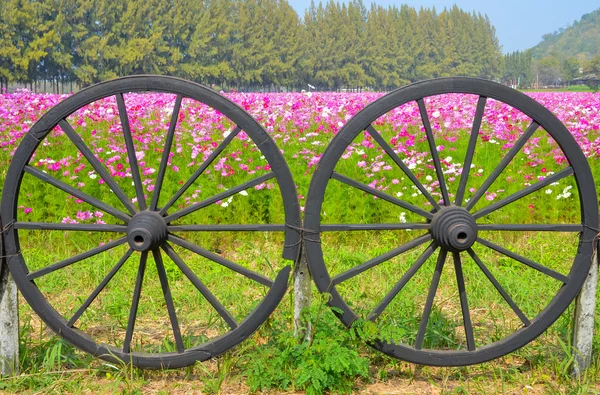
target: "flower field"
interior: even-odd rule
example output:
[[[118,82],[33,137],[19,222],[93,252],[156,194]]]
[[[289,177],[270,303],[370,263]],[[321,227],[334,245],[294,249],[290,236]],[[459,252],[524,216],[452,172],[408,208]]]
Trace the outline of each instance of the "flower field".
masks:
[[[214,261],[218,255],[271,278],[286,262],[281,259],[282,232],[189,231],[190,225],[285,224],[283,202],[276,179],[268,176],[277,164],[268,162],[258,144],[222,114],[207,105],[183,98],[161,188],[158,176],[176,99],[172,94],[124,94],[124,100],[140,175],[141,188],[133,176],[117,101],[113,96],[88,104],[65,119],[136,208],[140,197],[149,203],[156,196],[157,207],[177,216],[171,225],[180,226],[180,236],[211,252],[199,257],[181,243],[173,248],[201,278],[236,320],[243,320],[264,295],[265,288],[246,277],[226,270]],[[417,187],[368,132],[360,132],[345,148],[335,169],[340,178],[329,180],[320,216],[323,224],[424,224],[423,215],[389,202],[388,196],[430,213],[433,207],[424,190],[437,202],[444,198],[417,102],[395,108],[371,124],[425,188]],[[34,271],[105,244],[108,250],[56,271],[39,274],[36,284],[56,310],[67,320],[75,315],[78,327],[117,347],[123,342],[137,265],[125,264],[84,312],[76,310],[127,249],[118,243],[114,230],[85,232],[70,228],[47,230],[22,227],[18,238],[29,270]],[[62,126],[56,126],[38,145],[23,177],[18,199],[18,221],[72,225],[123,225],[118,216],[125,204],[79,150]],[[262,94],[229,93],[224,94],[258,121],[277,145],[292,173],[301,210],[305,211],[310,180],[330,141],[352,116],[383,94],[306,92]],[[539,128],[470,208],[475,213],[551,176],[557,180],[477,219],[478,224],[581,224],[578,186],[562,149],[547,131]],[[476,95],[438,95],[424,100],[450,199],[456,198],[478,99]],[[468,203],[531,124],[531,118],[508,105],[489,99],[485,108],[463,199]],[[417,228],[352,232],[331,231],[321,234],[324,259],[332,278],[423,234]],[[528,94],[559,117],[587,158],[597,181],[600,177],[600,94],[563,92]],[[492,248],[477,250],[526,316],[533,318],[550,302],[562,284]],[[566,277],[577,250],[577,232],[497,231],[481,230],[479,235]],[[475,265],[463,264],[476,342],[481,345],[504,339],[523,325]],[[186,349],[226,333],[230,328],[195,290],[174,263],[165,257],[165,266]],[[3,179],[20,141],[34,123],[65,96],[20,92],[0,95],[0,162]],[[434,255],[378,319],[378,331],[396,342],[413,343],[436,261]],[[144,286],[132,348],[139,351],[174,350],[157,272],[158,268],[149,267]],[[336,286],[358,315],[365,316],[398,279],[398,269],[420,256],[416,247]],[[438,349],[460,349],[466,347],[460,304],[456,294],[458,280],[442,277],[423,347]],[[379,197],[339,181],[344,176],[378,193]],[[47,176],[79,193],[76,197],[43,180]],[[91,196],[116,209],[109,213],[84,196]]]
[[[241,106],[264,127],[284,154],[298,185],[299,198],[302,206],[312,171],[330,140],[350,118],[366,105],[382,95],[378,93],[315,93],[251,94],[233,93],[225,95]],[[153,95],[132,95],[127,104],[132,128],[136,141],[137,157],[141,160],[143,182],[149,194],[153,191],[153,181],[161,156],[143,161],[153,155],[150,151],[160,149],[169,124],[174,100],[174,95],[157,94]],[[428,105],[438,149],[450,184],[456,180],[464,155],[459,148],[463,139],[460,134],[471,128],[477,97],[467,95],[457,96],[446,95],[435,98]],[[551,110],[567,127],[595,169],[593,159],[600,155],[600,99],[594,93],[531,93],[530,96]],[[172,161],[181,164],[171,166],[172,173],[199,165],[223,139],[229,125],[219,113],[205,106],[186,107],[185,101],[178,122],[191,133],[177,133]],[[96,155],[102,159],[115,178],[129,178],[126,147],[118,145],[121,131],[115,101],[104,100],[74,114],[71,118],[77,127],[90,130]],[[22,92],[0,95],[0,163],[5,170],[21,138],[38,118],[66,96]],[[389,141],[397,152],[402,153],[408,166],[423,176],[421,181],[427,186],[435,186],[438,182],[427,171],[433,166],[424,159],[430,155],[419,130],[421,121],[417,106],[406,105],[381,118],[377,124],[384,129],[391,128]],[[495,146],[500,153],[509,149],[527,125],[527,116],[505,105],[491,101],[486,109],[481,133],[482,147]],[[366,133],[364,137],[354,142],[343,156],[344,161],[352,162],[353,172],[363,173],[370,180],[369,185],[386,190],[385,180],[398,185],[398,179],[393,177],[393,170]],[[85,184],[103,183],[80,155],[63,148],[59,149],[45,150],[46,158],[37,153],[32,163],[42,170],[76,180],[80,188]],[[522,186],[547,174],[565,161],[562,152],[552,141],[547,145],[539,143],[537,135],[524,149],[526,155],[519,177],[504,178],[509,182]],[[255,174],[268,170],[268,165],[248,159],[242,160],[235,151],[221,156],[206,173],[214,172],[221,181],[240,173]],[[76,210],[63,221],[102,221],[102,214]],[[494,164],[482,159],[476,166],[476,177]],[[553,188],[551,194],[558,199],[568,197],[568,191]],[[33,207],[23,205],[23,213],[34,216]],[[497,191],[491,191],[485,196],[489,202],[496,198]],[[188,196],[183,204],[191,204],[195,199]],[[242,141],[248,137],[242,132],[238,138]],[[216,203],[226,208],[230,201]],[[271,184],[256,186],[260,189]]]

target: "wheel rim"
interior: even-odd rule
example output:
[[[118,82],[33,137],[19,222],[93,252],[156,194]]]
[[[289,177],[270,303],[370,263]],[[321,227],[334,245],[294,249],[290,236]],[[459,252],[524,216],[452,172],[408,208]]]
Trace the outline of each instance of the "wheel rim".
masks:
[[[245,339],[265,321],[278,304],[287,288],[288,267],[267,277],[258,271],[259,264],[236,263],[229,259],[218,232],[252,232],[266,236],[276,231],[284,245],[282,258],[295,260],[299,246],[299,234],[291,229],[300,225],[297,197],[291,175],[280,152],[262,127],[236,104],[203,86],[176,78],[157,76],[133,76],[98,84],[74,95],[54,107],[33,126],[17,149],[7,175],[3,193],[2,217],[7,223],[5,240],[10,270],[28,303],[51,328],[80,349],[107,360],[120,360],[144,368],[180,367],[221,354]],[[48,289],[41,290],[36,283],[81,265],[107,261],[93,287],[69,306],[62,306]],[[19,234],[45,234],[50,243],[56,242],[56,232],[85,233],[95,246],[72,256],[69,252],[58,261],[37,263],[26,255],[40,252]],[[120,319],[122,339],[113,345],[94,331],[98,328],[84,322],[95,314],[111,317],[109,293],[114,291],[117,275],[123,277],[128,269],[131,275],[129,304]],[[212,223],[215,203],[225,210],[234,197],[263,192],[255,189],[264,189],[263,199],[276,200],[272,207],[281,207],[280,223],[265,223],[265,218],[276,217],[271,211],[262,216],[244,215],[241,222]],[[223,282],[238,275],[251,285],[242,308],[234,313],[228,310],[236,305],[230,299],[227,306],[220,301],[213,284],[205,284],[200,278],[219,272]],[[48,194],[55,190],[67,196],[62,213],[54,213],[50,205],[32,208],[50,221],[28,221],[21,205],[36,188]],[[102,180],[101,187],[84,185],[64,160],[61,174],[48,167],[51,149],[78,151],[71,157],[95,180]],[[154,305],[163,316],[170,339],[152,342],[139,330],[141,314]],[[264,161],[265,166],[236,178],[232,168],[221,176],[209,174],[222,157],[229,159],[243,158],[247,152],[248,158]],[[176,177],[175,160],[179,151],[186,153],[187,142],[189,151],[202,148],[208,151],[190,166],[192,175],[181,180],[175,189],[167,184]],[[206,124],[192,123],[204,110],[211,117],[206,134],[197,135],[193,144],[183,137],[182,124],[187,121],[192,131]],[[95,223],[78,210],[77,222],[68,216],[59,221],[60,216],[71,213],[69,195],[78,199],[77,203],[102,212]],[[196,314],[210,322],[189,324],[184,335],[182,311],[191,317],[199,305],[213,312]],[[160,96],[151,112],[144,113],[148,90],[169,95],[170,101]],[[214,231],[214,252],[200,246],[194,236]],[[153,134],[146,130],[160,111],[167,112],[164,131],[156,127]],[[206,186],[205,198],[187,198],[200,181]],[[121,167],[114,166],[106,151],[120,152]],[[92,139],[103,134],[111,141],[103,149]],[[161,301],[154,301],[148,283],[160,288]],[[191,300],[176,300],[188,294],[196,295],[200,305]],[[72,289],[77,289],[77,273],[71,273]],[[188,293],[178,287],[180,279],[187,281]],[[110,109],[101,115],[88,111],[93,108]],[[211,138],[215,132],[224,135],[218,143]],[[138,114],[153,114],[148,120],[137,119]],[[110,128],[120,124],[119,132],[111,134]],[[146,288],[151,301],[143,301]],[[116,105],[102,106],[114,98]],[[55,291],[69,294],[67,288]],[[210,144],[200,142],[203,135]],[[168,197],[169,189],[178,191]],[[66,249],[75,247],[65,241]],[[207,241],[208,236],[196,236]]]
[[[533,340],[555,321],[575,297],[587,274],[591,262],[593,230],[597,223],[597,202],[593,179],[585,157],[568,131],[549,111],[529,97],[501,85],[485,80],[458,77],[419,82],[397,90],[375,101],[353,117],[338,133],[327,148],[311,181],[305,212],[305,227],[318,235],[305,240],[310,268],[319,291],[331,293],[330,304],[343,323],[349,326],[358,320],[373,320],[380,329],[386,325],[379,322],[381,313],[386,313],[388,322],[398,322],[388,316],[404,314],[398,310],[390,311],[392,303],[401,304],[397,299],[411,299],[415,293],[401,296],[419,274],[426,277],[427,284],[423,287],[410,335],[386,338],[381,333],[371,346],[391,356],[419,364],[449,366],[480,363],[509,353]],[[484,204],[489,189],[504,173],[534,135],[538,129],[547,133],[567,159],[562,169],[488,205]],[[461,167],[466,170],[457,172],[452,186],[448,180],[449,165],[441,160],[437,144],[449,144],[444,133],[450,133],[441,119],[437,140],[432,127],[432,109],[427,108],[427,101],[444,94],[472,94],[474,113],[470,113],[469,140]],[[486,134],[481,127],[489,100],[509,106],[529,118],[524,133],[511,141],[513,146],[502,151],[491,172],[469,197],[469,186],[474,177],[471,168],[477,151],[486,152],[480,145]],[[508,209],[522,199],[538,198],[545,188],[570,177],[579,196],[576,221],[559,223],[527,223],[516,214],[511,222],[485,223],[487,216]],[[473,287],[474,280],[463,271],[467,261],[499,296],[520,326],[487,343],[476,336],[481,332],[474,325],[466,284]],[[571,263],[566,274],[540,264],[525,253],[520,254],[493,242],[486,236],[491,230],[519,235],[523,232],[554,234],[558,239],[574,234],[577,251],[569,255]],[[322,241],[330,232],[377,231],[382,239],[386,232],[407,230],[420,231],[416,236],[386,247],[381,255],[346,265],[331,252],[328,256],[334,267],[329,271]],[[515,289],[501,283],[508,281],[493,274],[505,274],[493,259],[491,263],[481,257],[488,252],[500,255],[555,282],[556,294],[532,316],[524,313],[515,301]],[[384,166],[382,157],[413,186],[416,196],[421,195],[421,204],[411,203],[408,198],[393,196],[391,183],[362,182],[342,173],[350,167],[343,162],[356,153],[364,153],[360,168],[371,158],[365,152],[371,143],[380,154],[372,161],[378,169]],[[397,221],[393,223],[321,223],[333,207],[326,197],[339,185],[347,188],[349,199],[339,205],[363,208],[367,218],[372,207],[390,203],[398,210],[408,212],[421,221]],[[430,180],[438,181],[435,189],[426,188],[421,168],[411,171],[413,163],[406,146],[394,145],[394,139],[406,131],[401,116],[396,129],[384,138],[385,123],[394,117],[388,114],[404,114],[404,106],[412,106],[422,122],[421,131],[411,136],[416,140],[422,138],[429,152]],[[460,318],[460,344],[436,347],[430,339],[434,337],[433,308],[440,309],[442,317],[447,304],[454,306]],[[453,271],[454,301],[435,304],[436,293],[441,292],[440,279],[447,270]],[[360,293],[366,288],[376,288],[377,281],[390,277],[380,296],[365,310]],[[424,248],[422,252],[403,266],[399,263],[405,253]],[[349,244],[357,245],[360,239],[343,234],[335,241],[350,239]],[[381,269],[377,277],[367,274],[383,264],[392,269]],[[375,202],[358,206],[358,195]],[[429,259],[434,273],[422,273]],[[344,284],[349,280],[365,285],[352,287]],[[447,258],[453,261],[453,268],[445,264]],[[452,112],[462,111],[455,103]],[[359,142],[363,131],[365,136],[361,146]],[[333,249],[338,253],[342,248],[336,245]]]

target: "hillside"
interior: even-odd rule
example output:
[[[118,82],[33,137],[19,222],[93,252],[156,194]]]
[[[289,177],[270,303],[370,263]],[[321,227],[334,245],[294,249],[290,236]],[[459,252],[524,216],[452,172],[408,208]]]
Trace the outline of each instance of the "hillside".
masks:
[[[584,15],[583,15],[580,21],[576,21],[571,26],[543,36],[542,40],[539,44],[532,48],[532,55],[534,59],[540,59],[546,56],[554,53],[560,57],[584,57],[588,59],[596,55],[600,54],[600,9]]]

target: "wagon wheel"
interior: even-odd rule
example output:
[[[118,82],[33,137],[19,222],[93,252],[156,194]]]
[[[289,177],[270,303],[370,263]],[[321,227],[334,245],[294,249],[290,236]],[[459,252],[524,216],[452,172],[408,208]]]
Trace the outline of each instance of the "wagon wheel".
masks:
[[[320,292],[330,293],[330,304],[342,322],[349,327],[358,320],[375,327],[378,335],[370,342],[373,347],[393,357],[425,365],[456,366],[480,363],[510,353],[535,339],[555,321],[576,296],[589,270],[597,217],[597,201],[593,178],[585,157],[574,139],[561,122],[539,103],[519,92],[486,80],[455,77],[420,82],[396,90],[375,101],[354,116],[338,133],[327,148],[311,181],[306,205],[305,228],[314,233],[305,240],[310,269]],[[458,94],[471,95],[473,106],[463,130],[465,154],[451,153],[464,162],[457,166],[453,183],[448,182],[450,167],[438,152],[450,140],[442,140],[445,130],[451,128],[437,109],[428,108],[443,93],[451,98]],[[537,174],[542,176],[497,199],[495,191],[487,192],[496,180],[525,177],[516,167],[526,162],[518,162],[536,131],[546,138],[532,142],[550,141],[563,159],[561,170]],[[343,165],[357,152],[367,158],[365,151],[371,144],[380,154],[374,161],[386,159],[390,169],[398,172],[411,186],[422,203],[409,202],[409,193],[391,192],[394,185],[380,182],[369,185],[343,173]],[[475,154],[480,163],[487,154],[486,147],[501,147],[506,141],[490,145],[489,134],[482,126],[482,120],[496,115],[485,106],[494,107],[498,105],[511,106],[511,115],[504,118],[505,130],[512,129],[516,114],[526,119],[522,133],[515,133],[491,168],[472,170]],[[359,199],[367,199],[370,207],[389,207],[389,218],[396,218],[396,222],[349,223],[343,220],[326,221],[340,211],[360,211]],[[356,252],[345,253],[341,243],[348,239],[355,252],[363,236],[369,232],[377,234],[369,240],[398,240],[376,257],[356,260]],[[573,193],[573,199],[555,223],[547,223],[530,213],[536,206],[519,203],[528,199],[549,199],[547,205],[560,204]],[[552,257],[544,258],[536,246],[519,248],[520,240],[539,237],[547,249],[569,239],[571,244]],[[393,138],[409,133],[403,105],[412,106],[418,125],[413,140],[402,148]],[[418,143],[421,137],[428,156],[418,169],[411,158],[410,145]],[[387,121],[380,122],[380,117],[394,113],[388,119],[401,119],[387,138],[382,135]],[[543,283],[553,294],[519,295]],[[478,296],[479,309],[472,308],[482,286],[490,290],[486,297]],[[457,105],[449,109],[439,105],[442,110],[451,113],[468,111]],[[338,237],[330,246],[325,239],[336,232]],[[442,302],[433,303],[438,293],[444,293]],[[433,119],[441,131],[434,137]],[[337,202],[328,201],[329,192],[337,196]],[[566,255],[564,266],[553,265]],[[364,301],[373,288],[374,300]],[[529,309],[527,301],[540,298]],[[373,274],[382,264],[389,268]],[[474,178],[477,188],[467,188]],[[363,136],[363,144],[351,143]],[[344,201],[339,195],[344,193],[351,197]],[[416,219],[407,221],[404,211]],[[552,190],[565,187],[561,195]],[[366,174],[366,180],[372,180],[373,174]],[[369,158],[358,163],[364,167]],[[423,185],[434,179],[429,188]]]
[[[219,355],[249,337],[268,317],[285,294],[290,268],[264,273],[257,262],[247,262],[231,250],[243,247],[244,234],[278,235],[284,259],[294,259],[298,255],[299,235],[284,224],[299,225],[299,210],[293,180],[281,153],[261,126],[239,106],[208,88],[181,79],[159,76],[132,76],[90,86],[58,104],[33,125],[17,149],[6,178],[1,206],[9,268],[25,299],[48,326],[78,348],[106,360],[120,360],[142,368],[172,368],[184,366]],[[238,149],[227,160],[251,155],[261,163],[260,170],[244,173],[241,181],[230,181],[229,188],[218,184],[236,178],[220,176],[213,169],[234,144]],[[214,210],[233,210],[237,200],[248,197],[255,202],[278,201],[282,212],[268,216],[229,214],[232,223],[223,223]],[[173,161],[187,150],[198,156],[185,177]],[[151,117],[143,119],[149,92],[157,92]],[[223,232],[235,232],[230,247],[219,241]],[[248,284],[241,299],[230,280]],[[49,245],[47,258],[35,244],[40,242]],[[57,243],[65,252],[59,259],[51,246]],[[202,196],[186,199],[194,185]],[[219,281],[213,284],[201,280],[210,274]],[[92,276],[81,283],[86,292],[78,290],[80,277]],[[65,194],[66,200],[54,201],[56,194]],[[98,137],[110,140],[102,149]],[[215,143],[210,137],[216,134],[223,140]],[[189,326],[181,319],[185,312],[188,318]],[[28,221],[35,212],[40,220]],[[164,114],[164,123],[157,127],[157,122]],[[274,243],[275,259],[280,248]],[[97,216],[96,221],[89,219],[90,212]],[[154,189],[147,187],[151,176]],[[88,212],[77,209],[87,204]],[[184,136],[194,132],[194,140]],[[236,310],[236,302],[245,303]],[[228,298],[227,304],[217,293]],[[258,259],[269,260],[259,254]]]

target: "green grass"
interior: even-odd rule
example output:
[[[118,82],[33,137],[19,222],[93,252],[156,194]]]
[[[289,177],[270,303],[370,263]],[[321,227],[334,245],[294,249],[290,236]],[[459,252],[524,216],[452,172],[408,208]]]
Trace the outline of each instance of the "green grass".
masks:
[[[523,89],[520,91],[527,92],[594,92],[591,88],[586,85],[572,85],[566,87],[558,88],[536,89]]]
[[[0,389],[7,392],[182,392],[198,390],[209,393],[245,393],[249,391],[294,391],[344,393],[365,389],[385,393],[395,386],[449,393],[521,393],[526,392],[587,393],[600,391],[600,340],[595,337],[593,366],[578,380],[568,376],[574,350],[571,345],[573,307],[569,308],[547,332],[527,346],[500,359],[473,367],[455,368],[420,367],[391,359],[367,347],[361,339],[382,337],[386,340],[413,344],[438,256],[435,252],[374,324],[345,329],[324,305],[327,295],[314,294],[316,301],[307,315],[314,326],[312,343],[298,343],[293,335],[291,298],[285,297],[273,316],[250,339],[218,359],[182,370],[143,372],[129,366],[103,363],[82,353],[50,333],[26,303],[21,303],[21,376],[0,379]],[[58,312],[68,320],[127,250],[125,245],[36,279],[37,286]],[[185,237],[209,251],[271,278],[287,263],[281,257],[282,233],[233,232],[184,234]],[[76,324],[99,342],[122,346],[139,259],[137,254],[127,262]],[[463,257],[463,267],[477,346],[502,340],[522,326],[518,318],[471,259]],[[572,175],[484,218],[479,222],[500,223],[580,223],[577,193]],[[561,283],[481,245],[474,249],[526,315],[532,319],[548,304]],[[332,277],[407,242],[424,231],[379,231],[375,232],[327,232],[320,237],[324,258]],[[322,214],[322,223],[388,223],[424,221],[419,216],[331,179],[326,191]],[[228,332],[229,328],[170,259],[164,257],[167,276],[186,347],[194,346]],[[243,320],[265,295],[267,288],[180,247],[174,249],[238,321]],[[569,273],[577,249],[578,235],[546,232],[481,232],[481,236],[565,275]],[[338,285],[337,290],[355,313],[364,319],[425,249],[426,244],[379,265]],[[214,204],[181,220],[179,224],[284,223],[282,203],[276,187],[250,192],[245,196],[236,194],[226,207]],[[119,236],[106,233],[20,230],[20,246],[30,272],[88,250]],[[385,176],[386,193],[430,211],[425,199],[378,148],[362,146],[362,134],[354,142],[360,151],[339,162],[335,171],[366,184]],[[143,285],[133,350],[165,353],[175,349],[155,262],[150,259]],[[435,349],[466,349],[455,270],[448,256],[430,316],[424,346]],[[497,201],[525,187],[525,183],[567,167],[548,159],[543,166],[531,166],[532,158],[544,158],[558,146],[540,130],[526,147],[531,153],[519,153],[489,190]],[[30,214],[19,214],[20,220],[59,222],[91,207],[85,203],[77,203],[55,188],[25,174],[18,205],[34,209]],[[59,133],[52,135],[48,145],[40,145],[36,159],[72,157],[69,174],[54,171],[52,175],[66,183],[85,182],[84,191],[124,210],[109,188],[88,175],[89,166],[73,180],[76,152]],[[230,177],[213,170],[197,182],[172,210],[185,206],[183,201],[199,201],[257,176],[238,172]],[[467,189],[478,189],[505,152],[500,144],[479,140]],[[291,141],[282,147],[301,196],[307,193],[311,170],[306,172],[306,161],[297,153],[314,141],[322,141],[315,154],[331,136],[317,136],[302,142]],[[181,152],[172,158],[179,172],[168,172],[161,206],[193,172],[187,165],[193,149],[181,143]],[[445,147],[440,156],[461,164],[468,142],[466,138],[454,138],[460,131],[449,131],[440,137]],[[243,163],[266,164],[258,151],[237,140],[225,153],[243,158]],[[414,171],[428,189],[436,176],[425,154]],[[160,159],[160,143],[149,143],[144,160],[156,168]],[[373,174],[358,165],[362,160],[392,167],[389,171]],[[448,173],[447,182],[453,197],[461,175]],[[416,139],[414,150],[428,153],[427,141]],[[131,197],[135,194],[128,178],[118,182]],[[100,122],[82,132],[92,141],[92,127],[100,130],[109,126]],[[387,141],[396,134],[391,127],[379,129]],[[484,198],[474,206],[475,211],[491,203]],[[100,155],[105,161],[115,154],[104,151]],[[484,125],[484,134],[490,134],[491,125]],[[570,187],[570,197],[560,197]],[[595,176],[600,176],[600,168],[594,167]],[[213,138],[223,140],[217,131]]]

